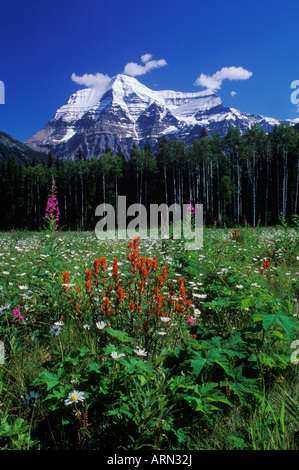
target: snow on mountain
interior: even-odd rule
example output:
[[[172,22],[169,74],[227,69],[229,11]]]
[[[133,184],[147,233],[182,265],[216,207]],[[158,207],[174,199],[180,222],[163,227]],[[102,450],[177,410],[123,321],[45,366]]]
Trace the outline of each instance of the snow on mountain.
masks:
[[[72,158],[77,154],[80,147],[86,156],[101,155],[105,150],[108,144],[114,153],[120,148],[128,155],[134,142],[142,146],[149,142],[154,149],[163,136],[174,137],[189,142],[200,136],[202,126],[211,136],[215,131],[224,136],[230,126],[239,127],[241,132],[245,132],[253,123],[258,122],[267,132],[272,130],[275,124],[279,125],[280,121],[270,118],[241,112],[236,109],[224,107],[221,99],[212,90],[207,90],[191,93],[168,90],[154,91],[142,84],[135,78],[120,74],[112,78],[105,91],[100,91],[95,88],[88,88],[80,90],[73,94],[63,106],[57,110],[54,116],[41,131],[25,141],[27,145],[36,150],[47,152],[51,150],[54,155],[58,155],[63,158]]]

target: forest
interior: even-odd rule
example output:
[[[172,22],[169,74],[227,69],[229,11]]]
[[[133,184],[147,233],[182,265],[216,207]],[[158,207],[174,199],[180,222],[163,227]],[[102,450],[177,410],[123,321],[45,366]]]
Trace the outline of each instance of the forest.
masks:
[[[105,153],[99,156],[86,157],[80,149],[75,159],[61,159],[49,152],[44,161],[32,160],[20,163],[13,155],[0,163],[0,230],[4,231],[18,229],[39,231],[44,227],[46,205],[53,177],[57,188],[60,214],[60,228],[64,230],[93,230],[96,224],[95,208],[102,203],[112,204],[117,210],[118,195],[126,195],[127,204],[139,203],[148,208],[150,204],[181,204],[192,203],[203,204],[204,224],[208,226],[228,227],[249,225],[253,227],[274,225],[282,221],[291,221],[298,210],[299,168],[299,132],[287,124],[281,124],[268,134],[257,124],[242,134],[239,129],[231,127],[222,139],[218,133],[210,137],[203,128],[201,137],[188,144],[178,140],[163,138],[154,152],[149,144],[142,148],[134,144],[128,159],[121,149],[114,155],[108,146]]]

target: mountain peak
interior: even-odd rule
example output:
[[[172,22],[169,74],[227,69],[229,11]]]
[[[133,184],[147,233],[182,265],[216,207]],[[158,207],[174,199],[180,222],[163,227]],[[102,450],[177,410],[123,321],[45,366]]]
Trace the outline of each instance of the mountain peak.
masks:
[[[215,132],[223,136],[230,126],[237,127],[244,133],[255,122],[259,123],[267,132],[273,129],[274,124],[280,124],[277,120],[257,115],[252,115],[233,109],[224,107],[222,100],[214,91],[208,89],[195,92],[184,92],[169,90],[152,90],[138,81],[135,77],[123,74],[116,74],[110,81],[105,89],[87,88],[79,90],[70,96],[66,104],[57,110],[53,119],[49,120],[44,128],[25,142],[31,148],[46,152],[52,151],[53,155],[58,154],[62,157],[72,158],[77,154],[80,146],[86,157],[104,154],[107,144],[116,153],[120,147],[128,155],[134,143],[142,146],[148,143],[155,148],[163,136],[180,139],[186,142],[190,142],[200,136],[203,126],[210,136]]]

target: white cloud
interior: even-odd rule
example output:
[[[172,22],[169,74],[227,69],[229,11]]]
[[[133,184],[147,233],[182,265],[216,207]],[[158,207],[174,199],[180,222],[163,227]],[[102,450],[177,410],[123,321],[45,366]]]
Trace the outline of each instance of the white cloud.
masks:
[[[151,70],[162,67],[168,65],[164,59],[156,60],[152,60],[152,54],[145,54],[141,56],[141,61],[143,65],[131,62],[126,65],[124,69],[123,73],[132,76],[143,75]],[[91,88],[95,88],[99,92],[103,94],[106,90],[111,79],[107,74],[98,73],[94,74],[84,74],[81,76],[79,76],[74,73],[71,76],[72,81],[80,85]]]
[[[82,76],[77,76],[74,72],[71,77],[72,80],[76,83],[80,85],[83,85],[87,87],[92,87],[97,89],[98,91],[103,92],[105,91],[111,79],[107,74],[105,75],[101,73],[91,74],[85,74]]]
[[[250,78],[253,74],[249,71],[241,67],[231,66],[233,67],[224,67],[219,71],[218,71],[211,76],[202,73],[197,79],[195,83],[197,85],[214,90],[220,89],[222,85],[223,80],[246,80]]]
[[[144,63],[148,62],[152,57],[152,55],[150,54],[145,54],[141,56],[141,61]]]
[[[125,67],[123,73],[127,75],[134,76],[143,75],[150,71],[151,70],[162,67],[167,65],[165,59],[155,60],[151,60],[152,56],[151,54],[146,54],[142,56],[141,55],[141,60],[144,64],[145,65],[141,65],[133,62],[128,63]]]
[[[235,96],[237,93],[235,91],[231,91],[230,95],[231,93],[231,96]]]
[[[214,79],[213,76],[208,76],[202,73],[197,79],[195,83],[197,85],[213,90],[221,88],[221,82],[219,82],[219,80]]]

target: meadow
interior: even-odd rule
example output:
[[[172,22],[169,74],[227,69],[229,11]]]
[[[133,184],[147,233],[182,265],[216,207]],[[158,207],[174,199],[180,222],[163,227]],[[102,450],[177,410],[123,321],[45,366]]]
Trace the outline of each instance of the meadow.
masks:
[[[289,450],[298,449],[298,333],[299,253],[297,227],[280,226],[273,227],[204,228],[203,247],[199,250],[185,251],[183,240],[164,239],[146,240],[135,237],[125,240],[114,239],[99,241],[92,232],[56,232],[52,227],[39,232],[12,231],[0,234],[0,338],[4,355],[0,370],[0,449],[5,450],[180,450]]]

